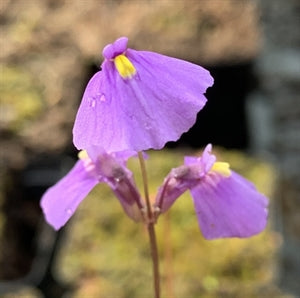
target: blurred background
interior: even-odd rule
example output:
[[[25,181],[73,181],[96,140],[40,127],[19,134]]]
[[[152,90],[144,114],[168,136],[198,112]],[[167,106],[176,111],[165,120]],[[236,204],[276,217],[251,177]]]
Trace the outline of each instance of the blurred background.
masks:
[[[136,49],[154,51],[194,62],[208,68],[215,79],[215,85],[207,91],[208,103],[200,113],[196,125],[176,143],[171,143],[161,152],[151,152],[148,166],[151,182],[150,189],[153,196],[170,168],[180,165],[185,152],[197,154],[209,142],[214,144],[220,159],[229,161],[233,168],[254,182],[260,191],[270,197],[270,218],[267,230],[251,239],[203,240],[189,196],[185,195],[158,224],[158,233],[161,262],[163,297],[299,297],[300,255],[300,55],[300,4],[298,0],[210,0],[163,0],[159,1],[143,0],[43,0],[0,0],[0,46],[0,138],[0,297],[152,297],[151,265],[148,253],[148,239],[143,227],[132,222],[126,217],[106,186],[99,185],[82,204],[73,219],[58,234],[45,224],[39,205],[42,194],[71,168],[78,154],[72,144],[72,126],[86,83],[99,68],[102,61],[101,51],[104,46],[121,36],[129,36],[129,46]],[[139,182],[138,166],[133,160],[130,164]]]

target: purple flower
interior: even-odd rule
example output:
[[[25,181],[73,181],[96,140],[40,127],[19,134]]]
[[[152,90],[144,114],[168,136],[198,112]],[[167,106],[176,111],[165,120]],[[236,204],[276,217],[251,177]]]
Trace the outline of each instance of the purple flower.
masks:
[[[190,190],[194,203],[199,225],[205,239],[211,239],[227,237],[248,237],[256,234],[260,232],[265,228],[267,220],[267,209],[268,201],[266,197],[257,191],[254,185],[233,171],[229,169],[229,163],[217,162],[215,156],[211,154],[212,145],[208,145],[204,151],[202,157],[185,157],[185,165],[180,167],[173,169],[165,179],[164,183],[160,188],[156,200],[155,206],[158,211],[163,212],[167,211],[177,198],[188,189]]]
[[[85,198],[95,185],[102,182],[107,183],[119,200],[124,210],[130,218],[136,221],[142,220],[142,216],[140,210],[144,207],[134,182],[132,173],[125,167],[127,159],[136,153],[130,152],[121,152],[109,154],[98,148],[92,147],[87,152],[82,150],[79,154],[80,158],[68,174],[52,187],[48,189],[41,199],[41,206],[47,222],[57,230],[66,224],[84,198]]]
[[[185,61],[146,51],[137,51],[127,48],[128,39],[123,37],[105,47],[103,51],[104,61],[101,66],[102,70],[95,74],[87,85],[82,101],[77,114],[73,130],[73,142],[78,149],[88,148],[92,145],[103,147],[108,152],[113,152],[127,150],[142,151],[150,148],[160,149],[169,141],[175,141],[195,123],[197,114],[202,109],[206,102],[204,94],[207,88],[213,85],[213,80],[208,71],[197,65]]]

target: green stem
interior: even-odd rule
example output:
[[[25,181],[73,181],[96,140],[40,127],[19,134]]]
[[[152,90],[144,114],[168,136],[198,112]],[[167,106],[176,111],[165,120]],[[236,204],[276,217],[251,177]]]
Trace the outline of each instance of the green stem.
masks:
[[[144,193],[146,202],[147,214],[148,218],[151,222],[152,216],[152,211],[150,199],[149,194],[148,185],[148,181],[146,167],[144,158],[142,152],[138,152],[138,156],[140,164],[142,176],[143,181]]]
[[[153,276],[154,286],[155,298],[159,298],[160,296],[160,280],[159,265],[159,261],[157,245],[156,237],[155,228],[154,226],[155,222],[151,206],[148,187],[148,182],[146,169],[145,162],[142,152],[139,152],[138,154],[141,170],[143,182],[145,196],[147,211],[147,223],[146,221],[149,237],[151,254],[153,266]]]
[[[152,258],[153,266],[154,289],[155,293],[155,298],[159,298],[160,296],[160,280],[159,265],[159,261],[157,245],[156,236],[155,232],[154,223],[149,223],[147,227],[150,241],[151,254]]]

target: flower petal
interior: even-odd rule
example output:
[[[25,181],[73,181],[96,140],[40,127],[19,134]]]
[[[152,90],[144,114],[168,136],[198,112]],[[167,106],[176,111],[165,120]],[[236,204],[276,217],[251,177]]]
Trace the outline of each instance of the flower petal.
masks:
[[[128,154],[115,152],[117,153],[111,154],[107,154],[107,153],[99,155],[96,164],[96,168],[97,172],[101,174],[104,178],[104,182],[106,182],[119,200],[123,208],[127,215],[135,221],[140,221],[142,218],[141,214],[141,210],[144,206],[139,193],[134,182],[133,175],[131,171],[125,167],[124,157],[126,158],[130,157]]]
[[[101,91],[103,83],[103,72],[97,72],[91,79],[88,84],[84,93],[83,98],[77,113],[73,129],[73,142],[76,147],[80,150],[88,148],[98,143],[93,141],[98,138],[99,133],[105,125],[105,121],[101,120],[102,114],[109,112],[109,107],[108,103],[102,104],[101,103],[106,101],[106,99]]]
[[[118,39],[114,42],[114,43],[106,45],[104,48],[102,53],[105,58],[107,59],[111,59],[118,55],[122,54],[126,49],[127,48],[128,38],[126,37],[122,37]]]
[[[176,200],[178,198],[187,190],[195,186],[199,180],[199,167],[189,167],[184,165],[177,168],[173,168],[169,174],[165,177],[163,184],[159,189],[156,198],[154,206],[156,208],[158,208],[159,212],[162,213],[166,212],[173,204]]]
[[[98,182],[94,177],[92,177],[85,169],[84,164],[80,159],[75,165],[68,174],[57,183],[46,191],[41,200],[40,204],[43,211],[45,215],[46,221],[56,230],[60,229],[70,218],[73,214],[81,202]]]
[[[211,143],[205,148],[201,157],[185,156],[184,159],[184,165],[173,169],[171,171],[166,177],[162,186],[159,188],[154,207],[158,207],[161,213],[166,212],[170,208],[177,198],[181,196],[186,190],[195,187],[199,182],[209,171],[212,167],[216,160],[216,157],[210,153],[212,148]]]
[[[211,173],[205,176],[197,186],[191,189],[199,224],[204,237],[210,239],[228,237],[248,237],[256,234],[260,232],[265,228],[267,220],[267,209],[268,201],[266,197],[257,191],[253,185],[235,172],[231,171],[231,176],[226,178],[219,174]]]
[[[137,71],[131,78],[123,79],[115,68],[113,61],[105,60],[102,66],[102,72],[97,73],[90,81],[84,94],[83,99],[77,114],[73,131],[75,146],[79,149],[87,148],[92,145],[101,146],[108,152],[131,150],[140,151],[151,148],[160,149],[169,141],[175,141],[195,123],[197,114],[202,109],[206,102],[206,98],[203,94],[209,86],[213,85],[213,80],[208,71],[197,65],[185,61],[150,52],[136,51],[128,49],[125,54]]]
[[[109,154],[109,158],[112,157],[115,161],[116,162],[125,167],[126,167],[127,161],[132,157],[137,157],[137,152],[135,151],[121,151],[109,153],[105,152],[103,148],[98,146],[93,145],[86,149],[88,155],[94,163],[97,163],[99,156],[108,156]],[[143,152],[143,156],[147,159],[147,154]]]

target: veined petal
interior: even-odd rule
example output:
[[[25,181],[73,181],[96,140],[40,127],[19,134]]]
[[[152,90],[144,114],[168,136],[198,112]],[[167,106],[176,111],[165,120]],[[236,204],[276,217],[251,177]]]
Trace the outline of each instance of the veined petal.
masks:
[[[267,208],[268,202],[267,198],[256,190],[252,184],[232,170],[230,177],[225,177],[220,174],[215,173],[211,173],[205,176],[196,187],[192,188],[191,191],[198,219],[199,225],[205,239],[211,239],[229,237],[249,237],[261,232],[265,228],[267,220]]]
[[[100,174],[119,200],[123,208],[127,215],[135,221],[138,221],[142,219],[141,210],[144,206],[139,193],[134,182],[133,175],[131,171],[127,169],[125,165],[128,158],[132,156],[133,152],[116,152],[111,154],[105,153],[99,154],[95,163],[96,172]]]
[[[102,114],[109,112],[109,108],[110,104],[107,102],[106,98],[102,92],[101,93],[103,82],[103,72],[97,72],[92,78],[89,82],[84,93],[83,98],[77,113],[73,129],[73,142],[76,147],[80,150],[92,147],[94,145],[101,147],[98,142],[93,141],[98,139],[99,132],[105,127],[105,122],[102,118]]]
[[[106,59],[102,65],[102,71],[93,77],[87,87],[75,121],[73,132],[75,146],[79,149],[87,148],[92,145],[101,146],[108,152],[129,150],[140,151],[151,148],[160,149],[169,141],[175,141],[195,123],[197,114],[207,102],[203,93],[213,84],[213,80],[208,71],[197,65],[185,61],[150,52],[136,51],[128,48],[124,54],[129,63],[134,69],[130,74],[122,77],[116,68],[113,59]],[[105,52],[105,56],[114,58],[119,53],[112,44]],[[126,40],[122,40],[122,46],[116,48],[123,48]]]
[[[118,181],[113,181],[115,182],[109,184],[116,197],[118,198],[121,205],[126,214],[132,219],[137,222],[142,220],[141,208],[142,210],[144,206],[144,205],[140,197],[140,195],[137,189],[133,180],[133,178],[131,175],[123,178],[122,180]]]
[[[163,185],[159,189],[156,198],[154,206],[156,208],[158,208],[159,212],[163,213],[167,211],[172,205],[175,201],[178,198],[187,190],[193,187],[198,183],[199,179],[199,167],[189,166],[184,165],[177,168],[172,169],[165,179]]]
[[[184,164],[187,165],[199,164],[199,166],[201,166],[203,175],[209,172],[215,163],[216,162],[216,158],[215,155],[211,154],[212,149],[212,145],[210,144],[208,144],[204,149],[201,157],[187,156],[185,156],[184,160]]]
[[[95,178],[86,171],[83,161],[79,160],[67,175],[58,182],[53,186],[46,191],[41,200],[40,204],[44,214],[47,222],[56,230],[57,230],[64,226],[73,214],[81,202],[88,194],[91,190],[98,182]]]
[[[183,87],[182,95],[188,99],[191,94],[197,97],[197,94],[204,93],[208,87],[212,86],[214,81],[209,72],[209,71],[200,66],[190,62],[149,51],[138,51],[131,49],[127,49],[127,56],[135,66],[137,70],[142,68],[145,72],[150,73],[152,78],[156,77],[156,83],[161,86],[162,89],[168,88],[174,84],[176,89],[179,90]],[[174,81],[181,85],[177,87]]]

